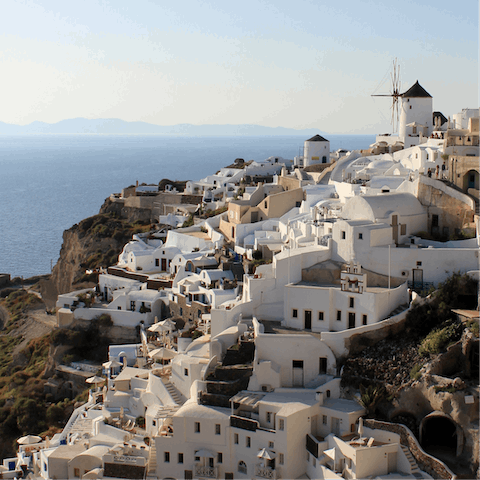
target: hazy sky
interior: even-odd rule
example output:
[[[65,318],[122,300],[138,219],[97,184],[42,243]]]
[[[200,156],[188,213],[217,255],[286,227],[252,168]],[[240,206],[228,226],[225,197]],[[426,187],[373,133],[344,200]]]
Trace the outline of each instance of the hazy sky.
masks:
[[[232,0],[157,0],[53,1],[3,0],[0,21],[1,102],[0,121],[24,125],[36,120],[53,123],[66,118],[118,118],[164,125],[183,123],[202,124],[256,124],[274,127],[314,128],[331,133],[382,133],[390,130],[390,99],[371,99],[371,93],[388,93],[391,88],[389,73],[396,56],[401,67],[402,92],[418,80],[434,98],[434,108],[449,116],[465,108],[478,108],[478,0],[453,1],[393,0],[290,1]]]

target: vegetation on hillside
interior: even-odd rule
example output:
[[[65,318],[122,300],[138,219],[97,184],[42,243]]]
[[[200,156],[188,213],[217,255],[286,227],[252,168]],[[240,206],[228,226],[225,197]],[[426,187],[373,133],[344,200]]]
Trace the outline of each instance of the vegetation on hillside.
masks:
[[[33,339],[19,352],[13,357],[12,352],[22,341],[22,335],[17,335],[16,330],[26,318],[29,309],[37,306],[41,301],[38,297],[24,290],[16,290],[0,301],[0,305],[8,311],[9,318],[0,334],[0,454],[3,458],[12,455],[17,447],[16,438],[28,434],[52,435],[61,429],[71,414],[77,401],[85,401],[88,389],[85,384],[85,390],[74,399],[65,398],[56,401],[50,393],[45,393],[46,369],[51,348],[59,344],[70,345],[71,349],[67,353],[71,359],[91,359],[101,361],[105,360],[109,342],[105,333],[107,327],[111,325],[111,319],[106,314],[91,322],[88,328],[72,330],[57,329],[41,337]]]
[[[410,381],[417,381],[421,376],[421,368],[433,357],[446,351],[448,347],[460,339],[465,328],[470,329],[475,336],[475,326],[457,321],[451,309],[462,308],[476,302],[478,284],[473,278],[465,274],[454,273],[437,287],[427,302],[415,304],[408,313],[402,335],[394,335],[366,348],[362,352],[347,359],[343,368],[342,385],[361,389],[366,401],[372,398],[375,388],[386,388],[389,397],[384,396],[381,400],[386,401],[394,395],[396,391]],[[375,409],[377,403],[373,402],[369,410]]]

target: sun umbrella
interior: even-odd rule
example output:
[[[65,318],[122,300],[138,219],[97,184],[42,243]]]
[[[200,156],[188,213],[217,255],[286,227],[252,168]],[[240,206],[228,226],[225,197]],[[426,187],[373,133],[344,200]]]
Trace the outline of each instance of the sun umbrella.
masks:
[[[177,354],[178,353],[174,351],[163,347],[150,351],[148,354],[151,358],[157,359],[166,360],[174,358]]]
[[[167,319],[160,322],[158,323],[170,329],[171,330],[176,328],[176,324],[172,321],[169,319]]]
[[[213,452],[207,449],[203,448],[195,452],[195,456],[207,458],[215,458],[216,456],[217,455]]]
[[[105,369],[109,369],[123,366],[123,364],[115,360],[114,360],[103,363],[102,365]]]
[[[358,434],[360,438],[362,438],[364,433],[363,423],[363,419],[361,416],[359,419],[358,430]]]
[[[21,437],[17,440],[17,444],[24,445],[29,445],[39,443],[43,439],[39,436],[33,435],[29,435]]]
[[[154,324],[147,329],[151,332],[164,333],[170,330],[169,329],[168,327],[161,324],[161,322]]]
[[[269,450],[265,448],[263,448],[258,452],[257,457],[260,458],[267,460],[273,460],[275,457],[276,459],[276,454]]]
[[[95,384],[95,385],[99,384],[106,381],[105,380],[105,379],[101,377],[97,376],[93,376],[86,379],[86,382],[90,384]]]
[[[330,448],[332,449],[324,450],[324,452],[323,452],[326,456],[335,461],[335,448]]]

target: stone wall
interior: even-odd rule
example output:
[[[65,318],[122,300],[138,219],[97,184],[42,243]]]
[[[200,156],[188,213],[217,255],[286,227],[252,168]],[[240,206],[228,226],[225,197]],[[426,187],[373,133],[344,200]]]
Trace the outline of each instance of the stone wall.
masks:
[[[453,472],[442,462],[423,451],[413,433],[404,425],[378,421],[373,419],[364,419],[364,425],[369,428],[383,430],[393,432],[399,435],[401,444],[407,446],[410,450],[416,461],[420,469],[424,471],[436,479],[455,479],[457,478]]]
[[[449,235],[453,234],[456,229],[461,229],[472,222],[474,218],[474,210],[471,203],[465,197],[465,202],[459,197],[458,192],[452,191],[450,196],[448,190],[452,190],[447,187],[441,182],[422,178],[418,186],[418,200],[426,207],[428,216],[428,232],[436,233],[432,231],[432,221],[433,215],[438,215],[438,233],[443,235],[443,229],[448,227]]]

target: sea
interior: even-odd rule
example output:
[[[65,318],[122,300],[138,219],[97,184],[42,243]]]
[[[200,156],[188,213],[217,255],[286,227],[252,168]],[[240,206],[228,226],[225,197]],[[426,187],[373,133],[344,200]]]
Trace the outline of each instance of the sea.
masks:
[[[83,219],[96,214],[107,197],[136,182],[154,184],[165,178],[172,180],[199,180],[234,162],[236,158],[260,161],[274,155],[290,159],[303,151],[304,136],[274,136],[196,137],[153,135],[50,134],[0,135],[0,273],[7,273],[14,277],[26,278],[50,273],[59,256],[64,231]],[[349,150],[366,148],[375,141],[374,135],[327,135],[332,152],[340,148]]]

